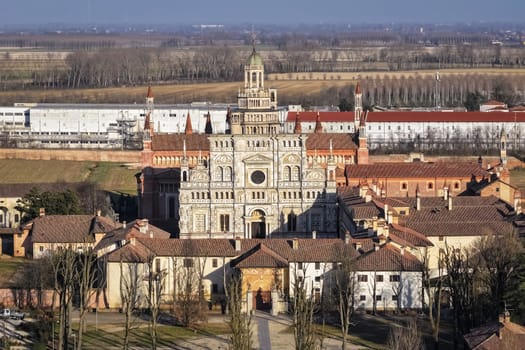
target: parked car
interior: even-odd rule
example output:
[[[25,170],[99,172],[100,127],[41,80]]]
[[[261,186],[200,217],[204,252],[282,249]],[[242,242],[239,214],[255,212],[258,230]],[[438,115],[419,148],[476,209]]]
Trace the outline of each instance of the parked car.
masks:
[[[3,309],[1,314],[0,315],[1,318],[8,319],[12,319],[23,320],[25,316],[26,315],[22,312],[20,312],[13,310],[9,309],[5,308],[7,309]]]

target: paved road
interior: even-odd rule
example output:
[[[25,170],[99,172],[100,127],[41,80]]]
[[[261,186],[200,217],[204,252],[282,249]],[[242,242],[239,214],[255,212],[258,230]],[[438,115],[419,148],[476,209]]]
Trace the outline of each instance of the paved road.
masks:
[[[269,329],[269,321],[268,317],[262,317],[259,313],[255,313],[255,318],[257,327],[257,331],[258,335],[259,345],[258,349],[265,350],[271,350],[272,348]]]

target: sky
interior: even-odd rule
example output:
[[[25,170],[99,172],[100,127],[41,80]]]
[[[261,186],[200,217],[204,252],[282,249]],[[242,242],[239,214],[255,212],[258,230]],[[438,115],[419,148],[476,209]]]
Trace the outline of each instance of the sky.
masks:
[[[77,25],[96,24],[114,24],[118,25],[145,24],[174,25],[185,24],[314,24],[419,23],[460,23],[503,22],[524,23],[525,0],[358,0],[200,0],[0,0],[1,7],[0,14],[0,25],[22,25],[67,24]]]

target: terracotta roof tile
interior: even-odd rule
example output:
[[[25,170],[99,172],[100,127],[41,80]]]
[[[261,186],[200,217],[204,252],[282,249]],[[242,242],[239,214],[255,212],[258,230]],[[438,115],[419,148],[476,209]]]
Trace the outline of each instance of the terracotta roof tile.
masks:
[[[241,239],[241,251],[235,252],[235,240],[231,239],[154,239],[142,237],[136,238],[158,256],[191,256],[214,257],[233,257],[241,255],[253,249],[258,245],[262,244],[272,251],[288,261],[318,262],[325,261],[337,261],[344,242],[339,239],[297,239],[298,249],[293,250],[293,239]],[[356,255],[354,250],[348,247],[345,254]]]
[[[512,223],[508,222],[507,218],[511,213],[511,208],[505,203],[492,196],[490,197],[453,197],[452,202],[452,210],[448,210],[444,200],[438,201],[434,200],[434,205],[427,205],[433,201],[422,201],[422,205],[421,210],[411,210],[409,217],[403,217],[400,224],[428,236],[466,236],[488,234],[495,234],[508,231],[512,229]]]
[[[129,262],[146,263],[151,253],[149,252],[147,248],[139,244],[134,244],[128,243],[121,248],[114,251],[108,254],[107,259],[110,262]]]
[[[412,229],[395,224],[390,224],[390,231],[389,238],[393,241],[397,243],[407,242],[411,245],[416,247],[433,246],[432,242],[427,239],[426,236]]]
[[[475,122],[525,122],[525,113],[524,115],[505,112],[493,112],[489,113],[483,112],[416,112],[408,111],[406,112],[369,112],[367,119],[367,123],[382,122],[408,122],[412,123],[425,122],[456,122],[460,123]]]
[[[316,122],[317,118],[317,113],[319,113],[320,121],[323,122],[349,122],[354,123],[354,112],[300,112],[299,115],[301,122]],[[297,114],[297,112],[288,112],[287,117],[287,122],[295,122]]]
[[[187,151],[209,151],[210,147],[208,135],[202,134],[193,134],[189,135],[179,134],[158,134],[152,136],[152,151],[159,151],[180,150],[182,153],[184,140],[186,140],[186,147]]]
[[[413,163],[388,163],[366,164],[356,164],[346,166],[346,172],[347,178],[352,179],[395,178],[417,178],[468,177],[474,176],[479,177],[488,177],[489,173],[485,170],[479,167],[478,163],[456,162],[443,162],[431,163],[415,162]]]
[[[232,265],[241,268],[252,268],[256,267],[277,268],[284,268],[288,266],[288,261],[284,258],[269,248],[263,243],[260,243],[254,248],[233,261],[232,260]]]
[[[310,134],[307,134],[307,138],[306,145],[307,150],[330,150],[330,140],[332,140],[332,144],[333,150],[345,150],[358,149],[353,139],[353,135],[349,134],[339,133],[314,133]]]
[[[101,218],[91,215],[47,215],[36,218],[32,221],[31,240],[35,243],[77,243],[94,242],[94,233],[105,233],[114,228],[111,224],[110,220]]]
[[[516,121],[521,122],[525,122],[525,114],[518,113],[517,115],[506,112],[493,112],[489,113],[483,112],[442,112],[430,111],[426,112],[414,111],[394,111],[390,112],[368,112],[366,123],[387,122],[410,122],[414,123],[423,122],[512,122]],[[354,123],[354,112],[319,112],[321,121],[324,122],[343,122]],[[310,122],[312,123],[316,121],[317,112],[301,112],[300,117],[302,122]],[[295,122],[296,112],[289,112],[287,116],[287,122]]]
[[[402,254],[401,251],[390,244],[387,243],[379,247],[378,251],[374,249],[357,258],[356,265],[356,269],[359,271],[422,271],[422,264],[417,258],[405,250]]]

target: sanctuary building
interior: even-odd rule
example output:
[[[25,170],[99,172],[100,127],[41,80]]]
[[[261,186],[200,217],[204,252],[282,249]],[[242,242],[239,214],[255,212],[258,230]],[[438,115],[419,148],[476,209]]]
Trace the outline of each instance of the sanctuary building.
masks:
[[[194,134],[188,118],[184,134],[156,135],[150,123],[145,128],[143,159],[145,167],[139,179],[139,194],[143,217],[150,217],[154,222],[165,221],[178,222],[179,238],[265,238],[285,236],[292,233],[296,236],[310,237],[314,235],[334,238],[337,234],[336,186],[344,183],[344,166],[358,161],[367,162],[366,138],[358,138],[361,147],[355,144],[354,134],[324,133],[319,125],[317,132],[306,134],[302,132],[300,116],[296,117],[295,126],[292,132],[286,132],[277,107],[277,90],[265,87],[264,66],[261,58],[254,48],[244,67],[244,85],[237,95],[238,105],[225,115],[226,123],[225,133],[215,133],[211,124],[205,128],[205,134]]]

